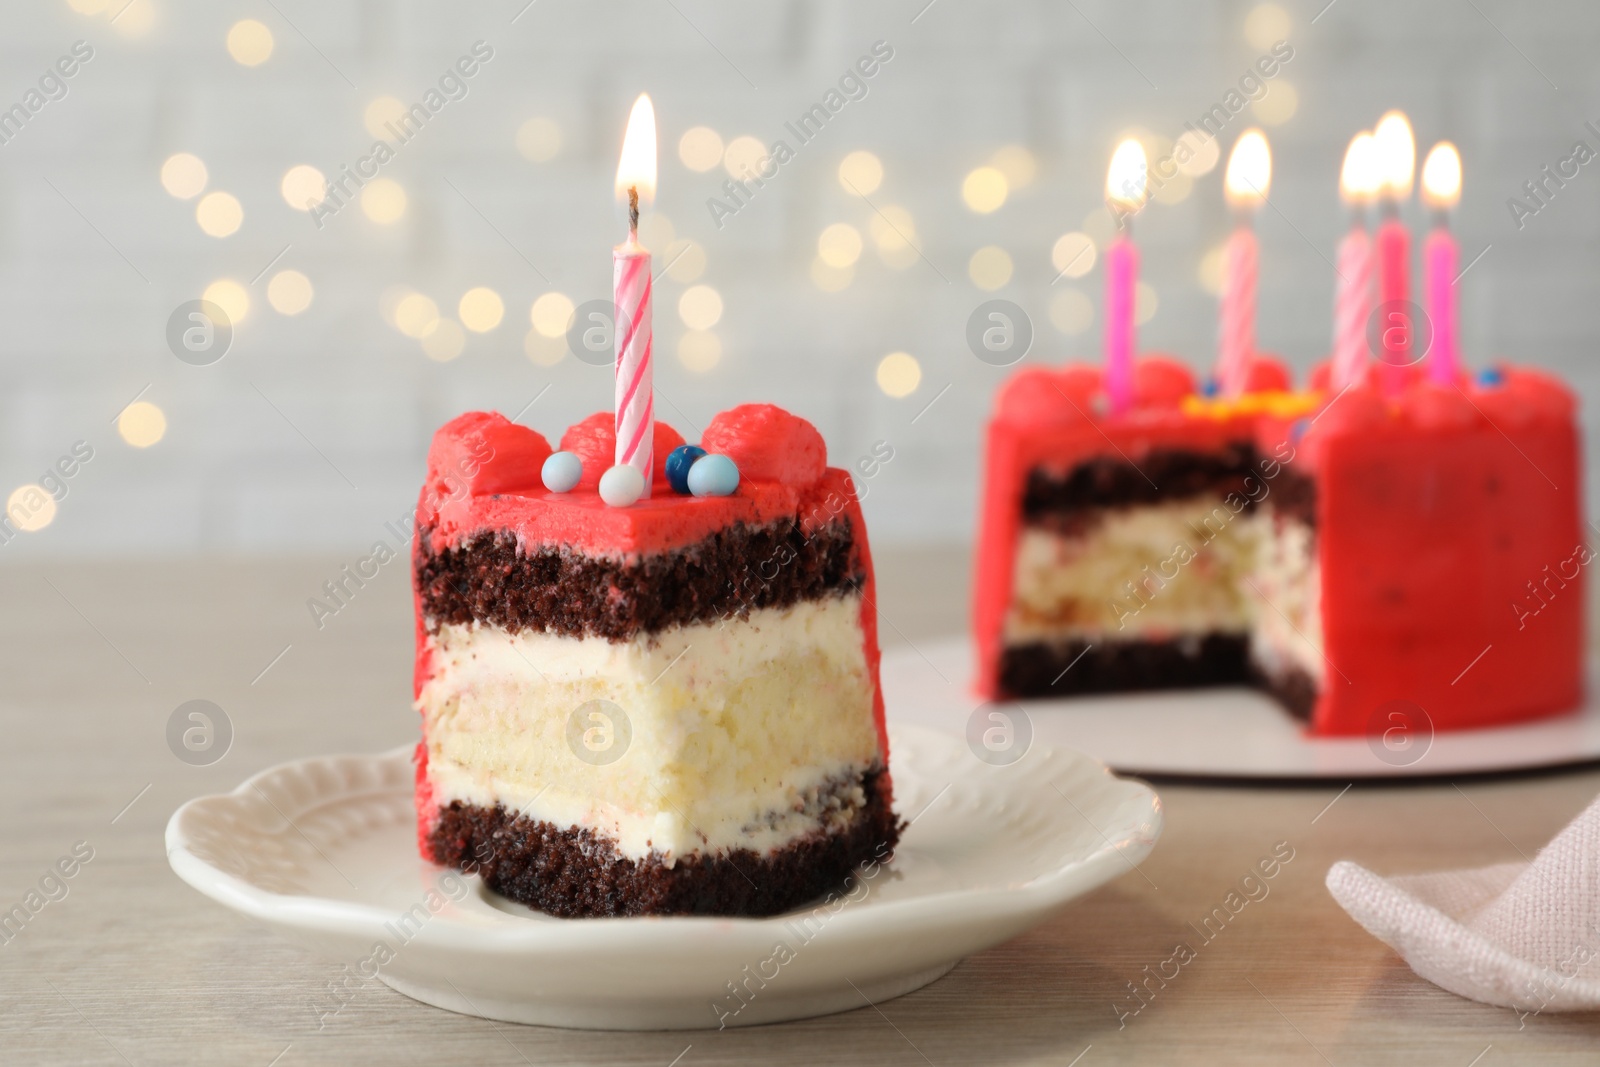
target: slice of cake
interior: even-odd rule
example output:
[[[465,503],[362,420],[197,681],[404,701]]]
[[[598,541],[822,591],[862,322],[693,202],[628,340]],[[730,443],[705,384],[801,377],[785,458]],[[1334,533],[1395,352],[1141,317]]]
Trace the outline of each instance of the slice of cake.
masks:
[[[424,726],[417,758],[418,841],[426,859],[478,873],[499,893],[555,915],[775,914],[842,887],[857,864],[887,858],[897,841],[878,668],[872,569],[865,528],[848,473],[826,467],[824,443],[812,425],[775,407],[750,404],[718,415],[704,431],[702,460],[669,427],[656,423],[654,489],[631,507],[607,506],[596,487],[614,452],[613,418],[601,413],[569,429],[551,469],[578,475],[569,492],[555,492],[540,482],[551,449],[539,434],[492,414],[461,415],[436,434],[418,515],[414,560],[417,620],[416,701]],[[690,478],[713,458],[738,481],[695,497],[671,464],[694,460]]]
[[[1257,684],[1320,734],[1380,733],[1398,721],[1451,730],[1514,721],[1572,709],[1582,691],[1582,563],[1587,561],[1578,502],[1577,440],[1571,394],[1553,378],[1514,369],[1444,388],[1412,375],[1392,400],[1363,384],[1335,396],[1286,392],[1287,374],[1267,362],[1254,391],[1232,400],[1203,400],[1182,365],[1154,357],[1139,362],[1133,411],[1106,416],[1096,369],[1026,369],[1005,386],[990,424],[975,607],[980,690],[992,697],[1029,697],[1217,684]]]

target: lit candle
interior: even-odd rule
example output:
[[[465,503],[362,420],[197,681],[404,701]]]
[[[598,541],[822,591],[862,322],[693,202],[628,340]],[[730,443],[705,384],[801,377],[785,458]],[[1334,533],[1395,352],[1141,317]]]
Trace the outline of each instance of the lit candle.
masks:
[[[1117,146],[1108,169],[1106,184],[1107,203],[1118,221],[1121,231],[1106,249],[1105,384],[1112,413],[1123,413],[1131,407],[1133,395],[1133,362],[1135,346],[1135,306],[1138,272],[1138,253],[1131,237],[1131,218],[1144,205],[1146,197],[1147,165],[1144,150],[1136,139],[1127,139]]]
[[[650,496],[654,459],[651,298],[651,256],[638,242],[639,211],[653,202],[657,171],[656,130],[652,104],[647,94],[641,94],[634,104],[627,127],[614,186],[618,200],[628,206],[629,238],[614,249],[615,345],[615,464],[633,468],[643,477],[643,497]]]
[[[1263,132],[1252,128],[1241,135],[1230,154],[1224,182],[1226,200],[1236,215],[1236,225],[1226,248],[1226,269],[1221,300],[1217,381],[1224,396],[1239,396],[1245,391],[1256,348],[1255,329],[1259,268],[1259,245],[1253,227],[1256,212],[1268,194],[1271,178],[1271,153]]]
[[[1399,390],[1404,381],[1403,367],[1409,362],[1413,327],[1408,309],[1394,305],[1409,303],[1410,235],[1399,217],[1399,204],[1411,196],[1414,184],[1415,144],[1409,121],[1401,111],[1390,111],[1381,118],[1374,133],[1382,179],[1383,220],[1378,228],[1375,241],[1379,276],[1379,299],[1384,308],[1385,321],[1380,324],[1379,336],[1383,355],[1383,380],[1385,394],[1392,395]]]
[[[1458,340],[1458,307],[1454,282],[1459,264],[1459,247],[1449,229],[1449,212],[1459,202],[1462,180],[1461,162],[1457,149],[1450,142],[1441,142],[1433,147],[1426,158],[1422,173],[1422,197],[1433,213],[1434,224],[1425,246],[1425,283],[1432,330],[1432,343],[1427,356],[1430,379],[1443,384],[1454,384],[1459,373],[1460,359]]]
[[[1366,330],[1373,306],[1373,249],[1367,230],[1366,214],[1380,182],[1373,134],[1363,131],[1351,140],[1345,157],[1340,179],[1340,195],[1350,212],[1350,229],[1339,245],[1334,320],[1334,338],[1330,385],[1337,393],[1360,379],[1365,373],[1368,360]]]

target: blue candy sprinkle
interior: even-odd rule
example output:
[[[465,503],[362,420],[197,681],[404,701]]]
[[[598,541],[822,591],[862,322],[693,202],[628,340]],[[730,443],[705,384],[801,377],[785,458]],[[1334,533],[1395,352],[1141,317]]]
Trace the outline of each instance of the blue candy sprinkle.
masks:
[[[558,451],[551,454],[544,462],[541,472],[542,483],[550,491],[556,493],[566,493],[576,487],[582,476],[582,461],[576,454],[566,451]]]
[[[1491,367],[1481,370],[1477,377],[1478,384],[1485,388],[1501,386],[1504,382],[1504,376],[1498,368]]]
[[[691,467],[686,480],[689,491],[696,497],[731,495],[738,487],[740,478],[737,466],[729,457],[717,454],[708,454],[697,459]]]
[[[674,492],[687,495],[690,491],[688,479],[689,471],[696,461],[707,454],[704,449],[694,445],[685,444],[673,449],[665,461],[665,471],[667,479]]]
[[[1309,428],[1310,424],[1310,420],[1301,417],[1292,425],[1290,435],[1291,441],[1296,443],[1300,441]]]
[[[1201,395],[1207,398],[1214,398],[1220,394],[1220,384],[1215,378],[1209,378],[1202,384],[1201,391]]]

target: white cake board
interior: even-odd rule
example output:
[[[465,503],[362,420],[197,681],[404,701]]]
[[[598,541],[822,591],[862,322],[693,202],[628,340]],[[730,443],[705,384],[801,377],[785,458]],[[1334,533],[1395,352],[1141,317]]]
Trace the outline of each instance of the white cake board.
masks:
[[[973,691],[974,660],[967,638],[952,638],[893,649],[883,654],[882,677],[889,722],[920,725],[968,737],[970,746],[986,743],[1039,743],[1079,750],[1125,773],[1212,778],[1273,779],[1405,778],[1501,772],[1554,767],[1600,760],[1600,703],[1592,695],[1577,713],[1518,726],[1394,738],[1387,747],[1383,738],[1312,738],[1283,710],[1261,694],[1242,688],[1174,690],[1122,695],[1043,699],[988,705]]]

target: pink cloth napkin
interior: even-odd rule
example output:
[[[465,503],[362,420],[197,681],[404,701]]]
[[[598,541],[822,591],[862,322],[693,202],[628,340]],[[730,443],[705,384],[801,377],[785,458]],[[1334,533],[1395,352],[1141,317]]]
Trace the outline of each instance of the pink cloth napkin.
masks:
[[[1382,878],[1354,863],[1342,860],[1330,869],[1325,883],[1333,897],[1363,928],[1394,949],[1418,975],[1455,994],[1529,1014],[1600,1009],[1600,802],[1598,798],[1529,863],[1511,863],[1476,869]]]

